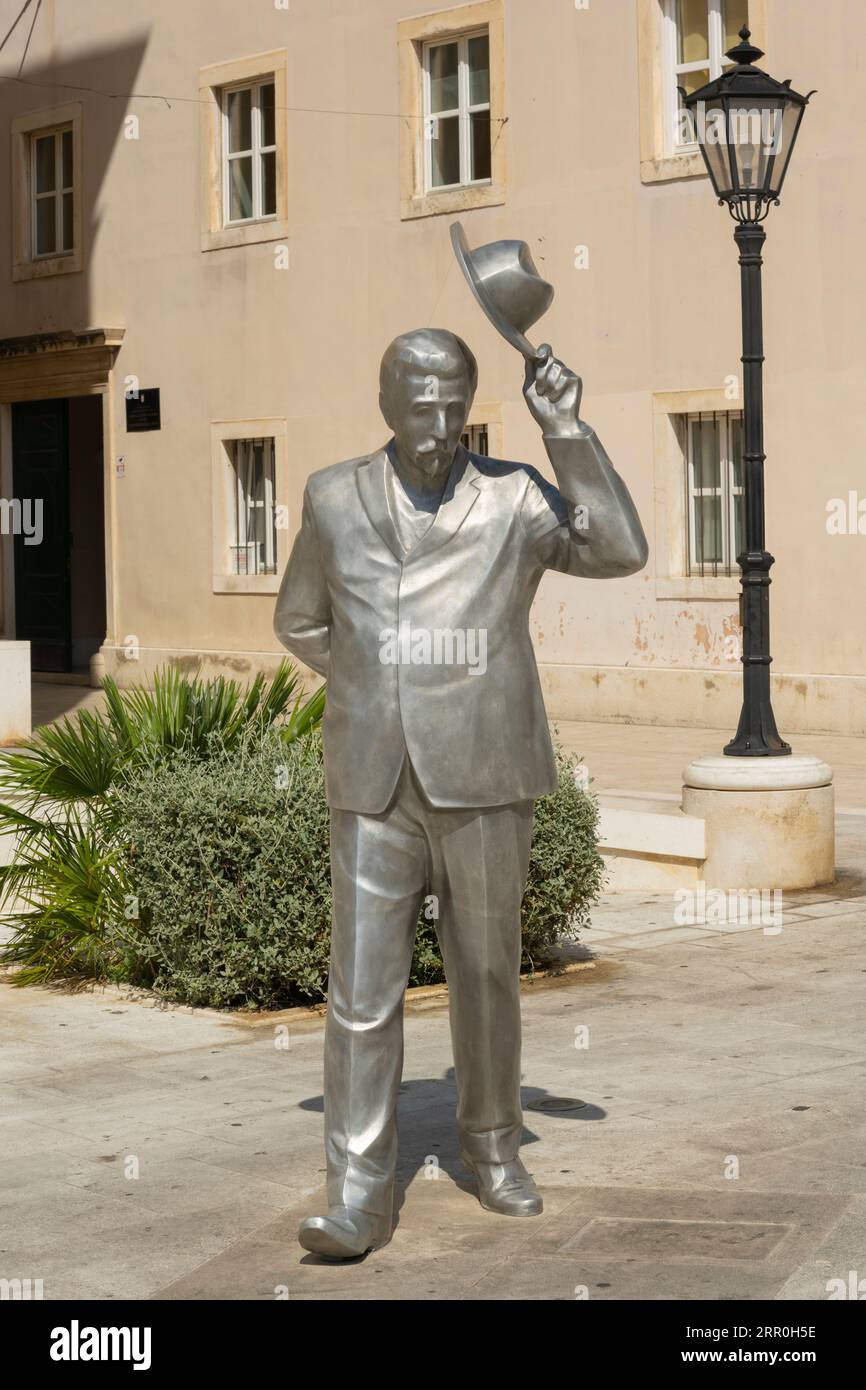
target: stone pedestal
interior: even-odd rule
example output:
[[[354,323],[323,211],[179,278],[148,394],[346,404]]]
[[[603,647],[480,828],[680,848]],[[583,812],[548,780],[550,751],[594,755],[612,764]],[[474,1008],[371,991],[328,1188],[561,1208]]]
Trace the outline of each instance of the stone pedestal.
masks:
[[[813,755],[794,754],[781,757],[732,757],[710,754],[691,763],[684,773],[682,811],[705,821],[706,849],[703,878],[708,888],[727,890],[808,888],[834,881],[834,798],[831,767]]]
[[[101,688],[106,672],[106,665],[104,653],[101,649],[91,656],[89,664],[90,682],[91,688]]]
[[[32,731],[31,718],[31,690],[30,641],[5,640],[0,642],[0,746],[17,745],[30,737]]]

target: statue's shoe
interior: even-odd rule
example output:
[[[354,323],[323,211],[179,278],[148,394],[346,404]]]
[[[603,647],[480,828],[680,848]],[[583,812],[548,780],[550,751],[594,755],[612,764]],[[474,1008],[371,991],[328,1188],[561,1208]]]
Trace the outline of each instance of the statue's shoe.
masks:
[[[392,1233],[390,1218],[345,1206],[332,1206],[325,1215],[307,1217],[299,1227],[298,1238],[303,1248],[326,1259],[341,1260],[356,1258],[389,1242]]]
[[[462,1151],[461,1156],[478,1180],[478,1192],[480,1203],[485,1209],[506,1215],[523,1217],[540,1214],[543,1209],[542,1197],[532,1178],[519,1158],[503,1163],[490,1163],[470,1158]]]

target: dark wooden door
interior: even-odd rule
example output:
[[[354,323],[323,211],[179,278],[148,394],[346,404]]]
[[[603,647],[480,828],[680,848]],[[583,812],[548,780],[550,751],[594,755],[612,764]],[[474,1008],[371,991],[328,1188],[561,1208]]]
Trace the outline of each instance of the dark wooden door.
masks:
[[[19,500],[25,519],[29,513],[31,529],[38,518],[37,502],[41,501],[42,540],[37,544],[20,529],[15,538],[15,587],[16,639],[30,641],[32,670],[67,671],[71,669],[70,558],[68,428],[68,407],[65,399],[15,403],[12,408],[14,497]]]

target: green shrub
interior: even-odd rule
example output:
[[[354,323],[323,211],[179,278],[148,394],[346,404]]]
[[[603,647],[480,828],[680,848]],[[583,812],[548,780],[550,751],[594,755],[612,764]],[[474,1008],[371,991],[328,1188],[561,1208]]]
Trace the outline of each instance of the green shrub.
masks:
[[[555,792],[536,801],[531,857],[522,910],[522,925],[524,960],[529,963],[542,961],[556,942],[576,939],[581,928],[588,926],[592,906],[598,901],[605,878],[604,863],[597,849],[599,812],[596,799],[578,782],[577,775],[582,759],[557,747],[558,786]]]
[[[322,755],[318,737],[287,748],[268,734],[245,740],[227,752],[215,743],[207,760],[181,753],[168,762],[145,770],[122,790],[119,809],[129,850],[123,872],[129,892],[138,898],[137,948],[127,962],[126,976],[176,1000],[216,1007],[276,1008],[323,998],[326,993],[331,909],[328,849],[329,823],[324,794]],[[597,806],[575,782],[576,759],[560,754],[558,791],[538,802],[523,925],[525,959],[534,963],[557,941],[576,935],[599,891],[603,866],[596,850]],[[410,984],[429,984],[444,979],[434,925],[421,910]]]
[[[124,873],[131,894],[138,899],[139,925],[137,950],[128,962],[128,979],[152,986],[167,997],[203,1006],[276,1008],[324,996],[327,975],[331,907],[328,852],[329,824],[320,740],[313,736],[288,747],[273,734],[246,739],[227,751],[215,741],[207,760],[180,753],[171,762],[145,770],[121,791],[119,808],[128,847]]]
[[[17,966],[14,984],[43,983],[53,979],[106,978],[150,985],[167,997],[205,1006],[274,1008],[325,997],[330,935],[329,825],[319,733],[325,691],[303,701],[296,673],[284,662],[269,686],[259,677],[247,690],[221,678],[206,682],[169,672],[156,677],[153,690],[121,690],[106,681],[107,709],[41,728],[21,753],[0,753],[0,833],[16,837],[11,863],[0,868],[0,923],[13,929],[0,960]],[[536,803],[534,836],[523,914],[524,964],[538,964],[556,942],[576,936],[600,890],[604,868],[597,852],[597,804],[575,781],[577,758],[559,752],[559,788]],[[421,910],[409,984],[432,984],[444,978],[434,922]]]
[[[40,728],[20,752],[0,752],[0,834],[14,839],[10,864],[0,866],[0,922],[11,930],[11,939],[0,948],[0,961],[20,967],[12,978],[16,985],[43,983],[55,978],[123,978],[127,949],[126,886],[117,860],[125,838],[119,814],[118,790],[141,769],[166,762],[181,752],[193,759],[207,757],[215,739],[223,751],[272,727],[287,745],[303,739],[320,725],[324,699],[323,689],[304,701],[297,672],[284,660],[269,683],[260,675],[246,688],[221,676],[208,681],[182,676],[172,668],[155,674],[153,690],[137,687],[121,691],[111,679],[105,680],[106,712],[80,711],[74,718]]]

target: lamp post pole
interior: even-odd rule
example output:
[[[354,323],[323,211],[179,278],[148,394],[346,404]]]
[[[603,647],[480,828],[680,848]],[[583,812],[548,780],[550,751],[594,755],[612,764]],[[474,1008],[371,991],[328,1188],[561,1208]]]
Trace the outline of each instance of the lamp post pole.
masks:
[[[708,853],[701,873],[707,885],[725,890],[758,881],[780,889],[816,886],[833,880],[834,852],[832,768],[814,755],[795,754],[778,733],[771,704],[769,610],[770,572],[775,560],[766,548],[763,422],[763,342],[761,276],[765,233],[762,225],[771,207],[777,204],[808,99],[792,89],[790,80],[779,81],[755,64],[763,56],[744,25],[718,77],[691,93],[681,90],[682,107],[694,120],[698,145],[718,200],[733,217],[740,269],[742,320],[742,455],[739,476],[745,498],[745,525],[737,558],[741,573],[740,617],[742,630],[743,702],[737,733],[720,755],[698,758],[684,771],[683,812],[704,818]]]
[[[763,339],[761,269],[765,234],[762,223],[772,205],[777,204],[802,116],[811,94],[804,97],[792,90],[789,79],[779,82],[754,64],[764,54],[750,42],[750,32],[745,25],[739,32],[741,43],[726,52],[730,64],[718,77],[689,95],[680,88],[685,110],[698,118],[697,141],[719,202],[726,205],[736,224],[735,234],[741,274],[744,442],[745,550],[737,557],[741,572],[740,618],[742,630],[743,702],[737,733],[723,750],[730,756],[764,757],[791,754],[791,747],[779,736],[772,708],[770,682],[769,585],[774,557],[766,550],[763,433]]]
[[[760,221],[738,222],[734,235],[739,252],[742,309],[744,438],[743,461],[745,502],[745,551],[737,557],[741,572],[740,618],[742,630],[743,704],[736,736],[725,746],[724,753],[735,756],[789,755],[792,747],[779,736],[772,707],[770,687],[769,572],[775,558],[766,550],[763,431],[763,336],[761,267],[765,233]]]

